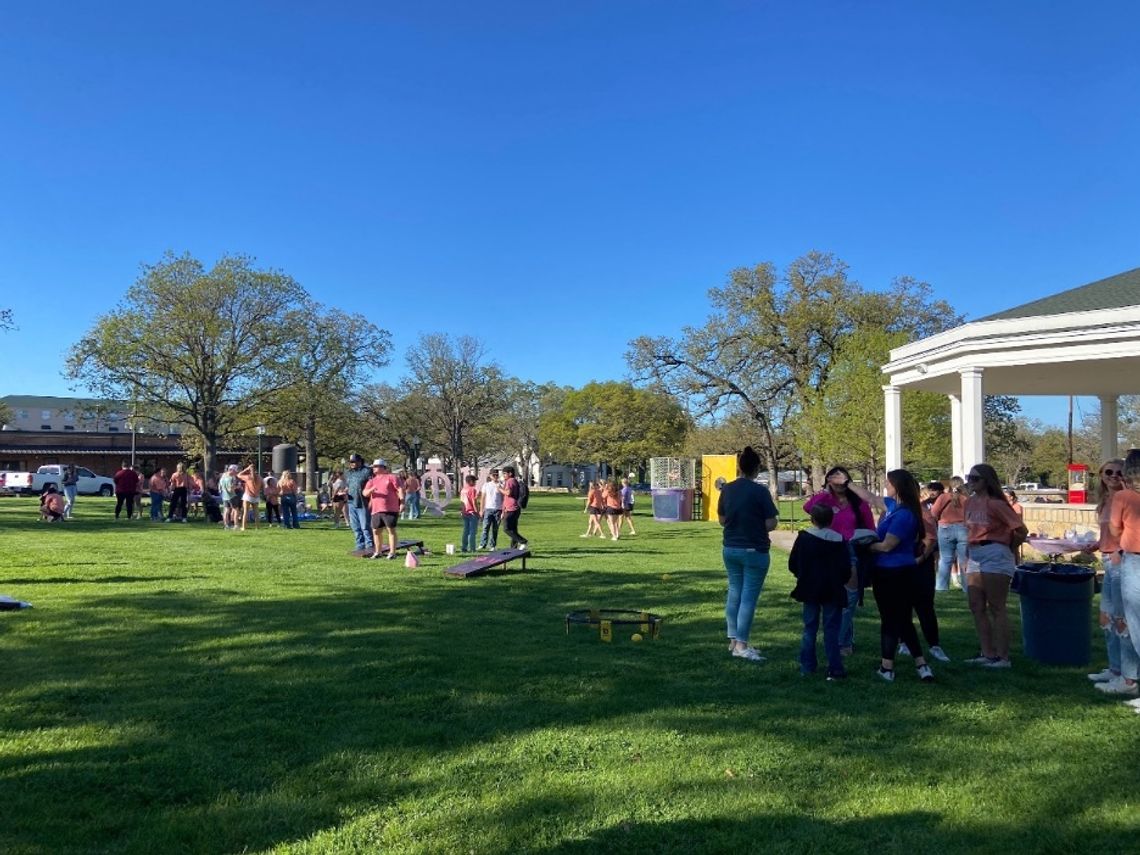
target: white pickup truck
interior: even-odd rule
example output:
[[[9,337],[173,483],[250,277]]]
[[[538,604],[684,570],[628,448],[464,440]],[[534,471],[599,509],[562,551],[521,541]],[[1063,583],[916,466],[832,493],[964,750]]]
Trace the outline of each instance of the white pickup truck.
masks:
[[[77,466],[76,469],[78,477],[77,492],[83,495],[92,495],[113,496],[115,491],[113,479],[103,476],[98,476],[85,467]],[[38,494],[49,484],[54,484],[62,493],[63,487],[63,475],[64,465],[54,464],[40,467],[32,477],[31,492]]]
[[[21,493],[28,493],[32,492],[32,485],[34,476],[30,473],[18,471],[0,471],[0,494]]]

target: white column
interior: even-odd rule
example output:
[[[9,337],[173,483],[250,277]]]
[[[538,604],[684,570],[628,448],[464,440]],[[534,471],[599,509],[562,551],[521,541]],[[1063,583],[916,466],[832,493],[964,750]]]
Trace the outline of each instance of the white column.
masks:
[[[963,458],[962,425],[961,421],[962,417],[961,397],[957,394],[949,394],[950,408],[952,455],[952,469],[950,474],[964,477],[965,467]]]
[[[901,402],[901,388],[891,385],[882,386],[884,393],[885,433],[885,463],[887,472],[902,467]]]
[[[1100,423],[1101,445],[1101,460],[1104,461],[1119,457],[1118,436],[1119,431],[1118,400],[1116,396],[1100,396]]]
[[[960,370],[961,386],[960,404],[961,414],[961,428],[962,472],[956,473],[964,475],[967,470],[976,463],[985,462],[983,408],[983,371],[979,367]]]

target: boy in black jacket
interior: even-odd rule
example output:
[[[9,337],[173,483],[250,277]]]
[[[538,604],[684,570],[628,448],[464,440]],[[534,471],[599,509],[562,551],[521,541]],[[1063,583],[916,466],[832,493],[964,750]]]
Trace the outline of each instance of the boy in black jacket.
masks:
[[[848,600],[844,586],[851,574],[850,554],[840,535],[830,528],[834,513],[831,507],[819,503],[811,511],[812,527],[799,533],[790,553],[788,567],[798,581],[790,596],[803,604],[804,625],[800,655],[801,674],[815,673],[817,666],[816,639],[822,617],[825,650],[828,661],[828,680],[842,679],[847,676],[840,651],[839,632],[842,612]]]

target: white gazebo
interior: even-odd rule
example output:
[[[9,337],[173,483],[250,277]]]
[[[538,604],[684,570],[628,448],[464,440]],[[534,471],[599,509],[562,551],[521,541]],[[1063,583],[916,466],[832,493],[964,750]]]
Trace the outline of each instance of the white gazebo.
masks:
[[[892,350],[889,361],[882,369],[889,381],[884,385],[886,425],[885,459],[888,470],[902,466],[902,446],[900,396],[903,389],[916,389],[947,394],[951,408],[953,473],[961,475],[974,463],[986,460],[983,436],[983,395],[1092,395],[1100,399],[1102,459],[1118,456],[1117,396],[1140,393],[1140,268],[1126,272],[1001,312]]]

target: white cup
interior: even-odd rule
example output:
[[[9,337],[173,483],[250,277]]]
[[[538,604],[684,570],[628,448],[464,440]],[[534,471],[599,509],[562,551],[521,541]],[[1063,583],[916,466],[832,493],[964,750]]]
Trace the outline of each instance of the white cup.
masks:
[[[447,555],[455,555],[455,546],[452,542],[445,545],[445,551]]]

